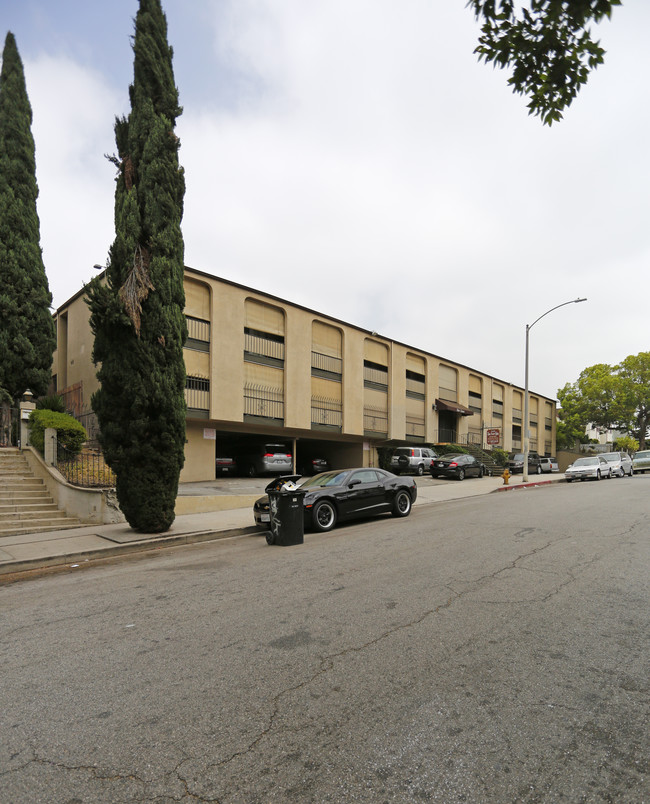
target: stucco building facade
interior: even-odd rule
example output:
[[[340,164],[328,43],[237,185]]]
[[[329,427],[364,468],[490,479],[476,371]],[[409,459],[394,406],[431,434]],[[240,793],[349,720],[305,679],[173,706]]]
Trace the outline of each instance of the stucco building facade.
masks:
[[[488,442],[509,451],[522,449],[524,390],[477,370],[248,287],[190,268],[184,269],[188,339],[185,347],[187,419],[186,461],[180,481],[214,479],[216,454],[233,453],[256,440],[286,443],[294,455],[318,452],[334,466],[377,465],[377,447],[404,444],[472,443],[488,448]],[[90,399],[98,384],[91,358],[93,339],[83,290],[56,310],[57,344],[53,366],[53,386],[92,434],[94,426]],[[530,448],[548,456],[555,453],[556,400],[530,393]]]

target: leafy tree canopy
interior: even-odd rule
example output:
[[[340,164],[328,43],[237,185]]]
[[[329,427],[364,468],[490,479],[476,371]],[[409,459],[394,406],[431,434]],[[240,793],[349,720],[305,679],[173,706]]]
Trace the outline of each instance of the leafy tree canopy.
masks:
[[[589,25],[610,17],[614,7],[621,5],[621,0],[532,0],[517,10],[515,0],[468,0],[477,19],[482,22],[479,44],[475,50],[481,60],[502,68],[513,68],[508,82],[514,92],[529,97],[529,113],[541,117],[543,123],[550,125],[562,119],[562,113],[571,103],[587,80],[590,72],[603,62],[605,51],[592,37]]]
[[[650,421],[650,351],[626,357],[619,365],[598,364],[584,369],[577,381],[558,390],[558,398],[561,404],[560,419],[566,432],[583,434],[589,424],[605,429],[617,429],[637,437],[641,449],[645,448],[645,442]]]

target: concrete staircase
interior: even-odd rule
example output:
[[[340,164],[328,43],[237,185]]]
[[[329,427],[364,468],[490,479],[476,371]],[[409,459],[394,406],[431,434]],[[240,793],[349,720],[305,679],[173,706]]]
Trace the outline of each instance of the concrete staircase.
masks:
[[[17,448],[0,448],[0,538],[4,536],[60,530],[82,526],[78,519],[66,516],[64,511],[59,510],[49,494],[45,485],[41,479],[34,476],[24,455]]]

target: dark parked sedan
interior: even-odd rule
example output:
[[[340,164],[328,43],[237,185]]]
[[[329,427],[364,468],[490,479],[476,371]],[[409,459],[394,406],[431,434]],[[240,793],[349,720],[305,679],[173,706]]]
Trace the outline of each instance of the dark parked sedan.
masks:
[[[356,468],[344,470],[335,470],[318,474],[298,484],[306,493],[304,497],[304,516],[305,526],[322,532],[332,530],[337,522],[387,513],[397,517],[408,516],[417,497],[417,488],[414,478],[399,476],[378,468]],[[270,520],[268,495],[257,499],[254,505],[255,524],[263,526],[268,525]]]
[[[452,477],[462,481],[466,477],[481,477],[487,473],[485,466],[473,456],[468,454],[457,454],[455,455],[446,455],[433,461],[430,470],[432,477]]]

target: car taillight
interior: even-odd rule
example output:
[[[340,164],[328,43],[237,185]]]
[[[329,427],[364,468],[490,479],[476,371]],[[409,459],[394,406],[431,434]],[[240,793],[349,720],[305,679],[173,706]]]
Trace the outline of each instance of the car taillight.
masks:
[[[457,462],[451,462],[449,465],[449,467],[456,467],[458,466]]]
[[[273,454],[271,453],[265,453],[263,457],[268,458],[274,457],[273,456]]]

